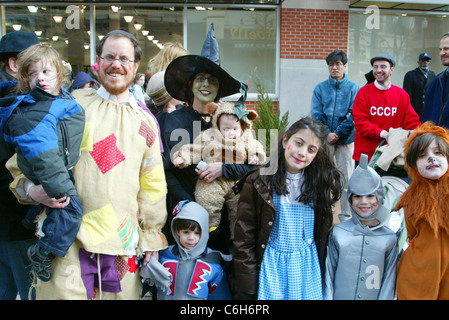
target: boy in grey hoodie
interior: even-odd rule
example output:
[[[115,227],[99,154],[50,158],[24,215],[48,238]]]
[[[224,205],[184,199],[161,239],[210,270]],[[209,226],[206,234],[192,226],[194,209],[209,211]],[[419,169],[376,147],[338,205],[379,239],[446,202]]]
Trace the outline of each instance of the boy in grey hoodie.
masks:
[[[221,264],[225,261],[230,261],[230,256],[223,255],[218,251],[212,250],[207,247],[209,236],[209,214],[205,209],[195,202],[191,201],[180,201],[173,211],[174,217],[171,224],[172,233],[177,244],[159,252],[159,261],[152,257],[147,265],[139,273],[150,286],[155,284],[158,289],[157,300],[202,300],[207,299],[217,287],[224,277],[224,273]]]
[[[359,165],[355,170],[349,181],[348,198],[352,213],[352,218],[334,226],[329,238],[327,256],[323,297],[327,300],[394,300],[398,256],[397,235],[385,225],[390,217],[390,210],[383,205],[384,194],[382,180],[375,170],[368,166],[368,155],[362,154]]]

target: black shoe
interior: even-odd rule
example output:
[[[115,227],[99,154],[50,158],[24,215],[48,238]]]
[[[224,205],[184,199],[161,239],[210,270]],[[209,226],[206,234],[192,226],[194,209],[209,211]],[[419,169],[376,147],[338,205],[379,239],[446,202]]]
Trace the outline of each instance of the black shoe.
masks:
[[[52,257],[53,257],[50,253],[46,254],[42,253],[39,246],[37,244],[29,247],[27,253],[30,260],[32,264],[32,271],[40,280],[45,281],[49,281],[51,278],[51,271]]]

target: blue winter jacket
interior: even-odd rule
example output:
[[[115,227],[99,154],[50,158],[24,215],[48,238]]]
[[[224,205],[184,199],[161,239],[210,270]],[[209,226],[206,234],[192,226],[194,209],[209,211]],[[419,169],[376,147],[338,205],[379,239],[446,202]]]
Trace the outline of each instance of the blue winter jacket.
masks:
[[[425,97],[425,101],[423,109],[422,118],[422,122],[431,121],[435,123],[436,125],[446,127],[444,128],[449,128],[449,97],[447,100],[445,105],[443,105],[443,94],[447,94],[449,92],[443,93],[446,83],[448,80],[449,76],[447,73],[447,69],[437,75],[431,83],[427,89]]]
[[[338,81],[329,76],[329,79],[318,84],[315,88],[313,92],[311,107],[312,116],[314,120],[321,122],[325,125],[327,133],[334,132],[338,135],[339,139],[335,145],[345,145],[354,142],[355,132],[355,126],[352,114],[353,102],[360,87],[355,82],[348,80],[346,73],[344,78]]]
[[[84,110],[64,88],[62,95],[55,96],[46,92],[37,85],[29,94],[18,96],[13,104],[7,104],[6,98],[0,100],[0,132],[4,135],[5,141],[16,146],[17,158],[18,165],[25,176],[36,184],[41,184],[49,197],[59,198],[66,196],[77,195],[76,190],[67,170],[76,164],[80,156],[80,147],[84,129]]]

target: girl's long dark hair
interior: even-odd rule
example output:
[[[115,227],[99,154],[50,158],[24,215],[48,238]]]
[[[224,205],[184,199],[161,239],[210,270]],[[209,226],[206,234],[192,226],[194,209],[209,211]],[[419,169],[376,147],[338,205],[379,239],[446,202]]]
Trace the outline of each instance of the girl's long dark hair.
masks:
[[[317,136],[321,144],[316,156],[308,167],[304,168],[304,182],[301,188],[301,194],[297,200],[313,207],[315,211],[315,215],[325,220],[326,223],[332,222],[333,217],[332,210],[332,205],[336,203],[341,197],[343,179],[343,175],[336,167],[333,160],[330,156],[326,138],[327,134],[323,124],[314,120],[309,117],[305,117],[292,124],[281,138],[278,145],[278,169],[274,176],[274,191],[280,195],[288,194],[286,182],[286,163],[284,154],[285,152],[282,141],[285,137],[286,141],[293,135],[300,130],[309,129]]]

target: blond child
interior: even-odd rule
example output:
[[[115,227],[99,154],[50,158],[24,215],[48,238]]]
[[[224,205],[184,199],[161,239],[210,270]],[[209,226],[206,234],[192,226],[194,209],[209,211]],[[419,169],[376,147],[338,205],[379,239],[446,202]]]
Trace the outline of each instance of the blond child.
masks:
[[[35,44],[18,55],[18,89],[21,95],[17,96],[10,106],[1,108],[1,118],[0,129],[4,136],[6,141],[15,145],[17,154],[17,164],[25,176],[35,184],[41,184],[48,195],[53,198],[69,202],[65,208],[61,209],[44,208],[41,204],[40,210],[30,211],[24,222],[33,222],[37,215],[45,209],[46,217],[42,224],[38,243],[28,249],[28,254],[32,264],[32,270],[38,278],[44,281],[50,280],[52,258],[56,255],[63,257],[74,240],[80,226],[82,214],[82,207],[77,194],[71,169],[78,161],[80,154],[80,146],[84,129],[84,110],[63,87],[67,80],[66,72],[59,54],[54,48],[44,44]]]

